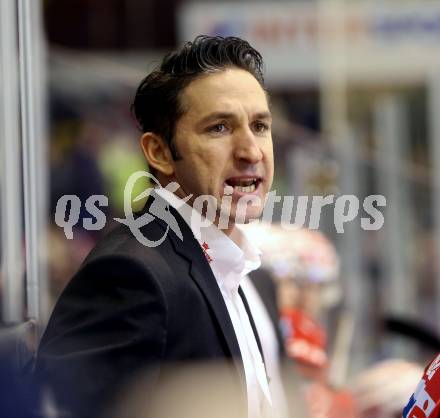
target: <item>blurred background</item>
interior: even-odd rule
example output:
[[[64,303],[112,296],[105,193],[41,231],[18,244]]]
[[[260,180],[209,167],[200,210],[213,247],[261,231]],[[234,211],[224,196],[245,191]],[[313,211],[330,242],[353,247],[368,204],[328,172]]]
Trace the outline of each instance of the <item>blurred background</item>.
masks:
[[[338,363],[337,380],[343,385],[382,360],[394,358],[425,364],[438,350],[440,295],[440,1],[303,0],[291,1],[80,0],[2,1],[0,9],[0,84],[1,198],[0,202],[2,322],[6,328],[34,319],[44,324],[58,295],[98,238],[114,224],[113,218],[123,215],[123,187],[132,172],[146,168],[139,144],[140,133],[129,110],[137,85],[159,62],[163,54],[200,34],[242,37],[263,54],[266,68],[265,77],[274,116],[273,133],[276,173],[273,189],[281,196],[354,195],[361,201],[359,215],[338,234],[334,224],[334,204],[323,208],[319,228],[334,245],[339,258],[337,302],[321,312],[319,320],[328,337],[328,349]],[[55,210],[60,197],[76,194],[83,204],[71,240],[55,222]],[[383,195],[386,199],[383,227],[375,231],[362,230],[360,217],[368,217],[361,204],[368,195]],[[108,195],[105,229],[90,232],[83,227],[83,220],[90,217],[84,203],[90,195]],[[274,220],[280,219],[281,208],[276,208]]]

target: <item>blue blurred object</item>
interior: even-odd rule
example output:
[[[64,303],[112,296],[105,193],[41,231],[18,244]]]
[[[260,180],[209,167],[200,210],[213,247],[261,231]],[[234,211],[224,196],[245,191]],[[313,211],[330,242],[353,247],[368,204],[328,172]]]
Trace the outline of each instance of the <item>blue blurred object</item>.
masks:
[[[34,357],[35,325],[32,321],[17,326],[0,330],[0,416],[3,418],[31,418],[42,417],[39,414],[39,390],[35,381],[32,376],[33,358]]]

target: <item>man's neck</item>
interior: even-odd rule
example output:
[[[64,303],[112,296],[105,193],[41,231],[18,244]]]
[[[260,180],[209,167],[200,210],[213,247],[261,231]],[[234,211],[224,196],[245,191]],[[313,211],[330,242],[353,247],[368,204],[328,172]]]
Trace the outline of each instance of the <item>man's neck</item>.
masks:
[[[232,240],[240,247],[241,241],[241,235],[236,226],[234,222],[229,222],[225,227],[223,218],[222,220],[222,226],[220,229],[219,225],[221,217],[218,209],[214,220],[212,223],[218,230],[222,232]],[[206,209],[204,206],[205,211],[199,212],[193,205],[195,199],[191,198],[186,201],[186,205],[190,206],[194,210],[200,213],[201,217],[206,217]],[[183,190],[179,188],[179,189],[171,193],[179,199],[184,200],[187,196]]]
[[[240,235],[237,230],[235,223],[231,222],[230,221],[226,227],[219,228],[220,218],[221,216],[218,209],[213,224],[221,231],[230,238],[238,245],[240,245],[235,241],[234,237],[238,238]],[[181,188],[180,188],[173,193],[179,198],[183,199],[187,196],[186,192]],[[193,206],[194,198],[190,198],[186,203],[191,206],[194,210],[198,210]],[[201,215],[206,218],[206,213],[202,212]],[[205,211],[207,209],[204,207]]]

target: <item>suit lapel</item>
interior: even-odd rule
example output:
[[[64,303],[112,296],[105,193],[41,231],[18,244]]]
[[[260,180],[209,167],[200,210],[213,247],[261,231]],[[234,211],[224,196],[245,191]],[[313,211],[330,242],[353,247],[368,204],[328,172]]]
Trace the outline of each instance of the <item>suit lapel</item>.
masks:
[[[255,288],[269,315],[275,332],[279,347],[279,353],[281,358],[285,357],[284,340],[280,328],[280,323],[275,285],[270,276],[269,272],[263,268],[257,270],[250,273],[249,275]]]
[[[261,343],[258,332],[248,303],[244,293],[241,287],[242,286],[239,286],[238,293],[241,298],[249,319],[254,336],[262,359],[264,364],[265,364],[265,360],[264,355],[262,348]]]
[[[227,347],[236,365],[243,382],[245,381],[244,369],[239,346],[229,314],[222,295],[216,280],[203,252],[199,244],[195,238],[190,228],[181,216],[172,206],[168,205],[170,212],[176,220],[183,238],[182,241],[170,228],[168,233],[174,248],[177,253],[189,261],[190,265],[190,274],[210,306],[215,316],[218,325],[222,332]],[[152,197],[150,196],[145,207],[143,212],[145,212],[151,204]],[[156,220],[164,228],[168,227],[163,220],[156,218]],[[163,199],[159,196],[155,195],[154,199]]]
[[[225,338],[228,347],[232,357],[241,359],[240,349],[235,334],[234,329],[225,304],[222,294],[212,271],[200,246],[189,227],[186,223],[175,210],[171,208],[172,212],[178,221],[183,235],[183,241],[180,240],[174,233],[170,232],[170,237],[177,252],[191,263],[190,274],[209,303],[214,313]]]

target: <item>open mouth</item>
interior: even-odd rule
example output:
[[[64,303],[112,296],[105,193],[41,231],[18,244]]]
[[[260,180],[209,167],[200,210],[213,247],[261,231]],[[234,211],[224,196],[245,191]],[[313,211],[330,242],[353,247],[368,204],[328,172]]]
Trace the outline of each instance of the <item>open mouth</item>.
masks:
[[[262,181],[262,177],[234,177],[226,180],[226,184],[234,188],[234,192],[245,193],[253,193],[257,189],[259,185]]]

